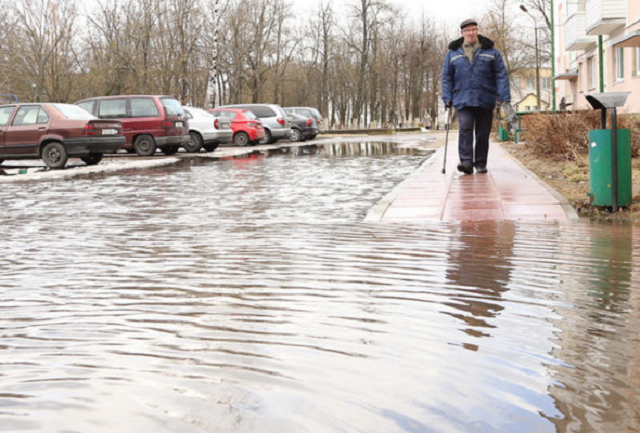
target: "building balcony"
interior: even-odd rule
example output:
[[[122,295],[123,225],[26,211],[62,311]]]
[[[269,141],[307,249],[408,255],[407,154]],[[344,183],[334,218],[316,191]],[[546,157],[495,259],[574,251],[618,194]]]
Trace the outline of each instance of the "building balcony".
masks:
[[[627,0],[586,0],[585,7],[586,19],[585,26],[586,34],[591,35],[608,35],[626,25]]]
[[[585,12],[576,12],[568,18],[564,25],[564,29],[565,51],[583,51],[592,48],[597,42],[597,36],[587,36],[585,30]]]

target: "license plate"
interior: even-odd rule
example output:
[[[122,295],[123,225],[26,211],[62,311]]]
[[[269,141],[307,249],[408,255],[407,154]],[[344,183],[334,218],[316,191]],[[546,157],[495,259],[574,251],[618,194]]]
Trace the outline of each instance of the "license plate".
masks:
[[[103,129],[102,131],[102,135],[115,135],[117,134],[117,130],[115,129]]]
[[[183,122],[175,122],[175,127],[178,128],[182,128],[183,126]]]

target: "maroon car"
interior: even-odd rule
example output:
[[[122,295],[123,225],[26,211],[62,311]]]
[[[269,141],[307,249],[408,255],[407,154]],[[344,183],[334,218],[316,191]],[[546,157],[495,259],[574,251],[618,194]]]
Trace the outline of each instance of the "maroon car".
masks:
[[[49,168],[63,168],[69,157],[79,157],[88,165],[98,164],[105,153],[114,153],[125,145],[125,139],[122,134],[120,121],[101,120],[75,105],[56,103],[24,103],[0,106],[0,162],[9,159],[42,159]]]
[[[150,156],[155,154],[158,148],[166,155],[174,155],[182,145],[188,144],[191,138],[189,132],[189,125],[183,109],[179,102],[173,96],[161,95],[119,95],[95,97],[79,101],[74,103],[100,119],[111,119],[120,121],[126,141],[125,148],[130,153],[134,152],[141,156]]]

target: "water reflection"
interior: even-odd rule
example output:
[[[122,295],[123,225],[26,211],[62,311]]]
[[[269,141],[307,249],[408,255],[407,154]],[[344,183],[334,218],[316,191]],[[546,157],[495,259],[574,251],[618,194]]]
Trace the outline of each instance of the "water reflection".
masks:
[[[425,156],[393,154],[352,157],[326,154],[320,145],[317,153],[293,158],[289,153],[216,160],[195,159],[162,169],[64,181],[5,185],[0,191],[2,206],[0,280],[0,427],[11,432],[144,432],[148,431],[229,432],[472,432],[637,431],[640,426],[640,342],[636,334],[640,326],[640,235],[637,228],[582,224],[461,223],[414,226],[362,224],[362,220],[371,206],[421,164]]]
[[[458,288],[458,292],[451,297],[451,301],[445,303],[460,312],[449,311],[445,312],[461,320],[468,326],[463,331],[474,338],[490,336],[489,329],[495,327],[490,320],[503,310],[502,295],[508,288],[513,242],[515,230],[511,223],[494,224],[462,222],[459,227],[460,243],[451,245],[449,251],[450,267],[447,271],[447,276],[450,283]],[[477,339],[472,343],[465,343],[464,347],[470,350],[478,350]]]
[[[354,143],[344,142],[334,142],[330,143],[296,146],[287,146],[275,148],[264,148],[253,151],[248,154],[220,157],[221,160],[229,160],[233,159],[244,160],[258,159],[263,157],[286,156],[292,156],[297,157],[318,155],[328,157],[338,157],[375,156],[382,157],[392,155],[428,155],[434,152],[432,149],[427,149],[403,146],[396,143],[382,142],[358,142]]]
[[[554,376],[562,385],[549,388],[564,416],[555,423],[560,431],[584,431],[586,427],[592,431],[637,431],[640,425],[640,395],[637,391],[640,380],[639,358],[640,354],[637,335],[640,324],[640,304],[638,296],[640,288],[638,269],[633,264],[638,262],[638,228],[630,225],[615,226],[595,227],[585,242],[586,255],[583,262],[578,265],[579,272],[565,284],[566,300],[576,307],[571,311],[567,311],[562,320],[555,322],[560,331],[558,345],[553,352],[554,356],[565,361],[565,365],[554,367]]]

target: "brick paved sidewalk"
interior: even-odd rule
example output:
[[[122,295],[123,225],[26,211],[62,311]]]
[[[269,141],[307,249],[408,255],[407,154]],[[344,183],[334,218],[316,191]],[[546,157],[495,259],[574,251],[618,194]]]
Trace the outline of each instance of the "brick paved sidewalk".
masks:
[[[448,147],[446,173],[442,173],[444,147],[440,149],[414,173],[372,208],[365,219],[366,222],[415,223],[430,221],[471,221],[490,220],[565,221],[579,218],[575,211],[566,200],[516,160],[497,143],[491,143],[488,161],[488,173],[484,174],[463,175],[456,168],[458,163],[457,140],[451,138]]]

